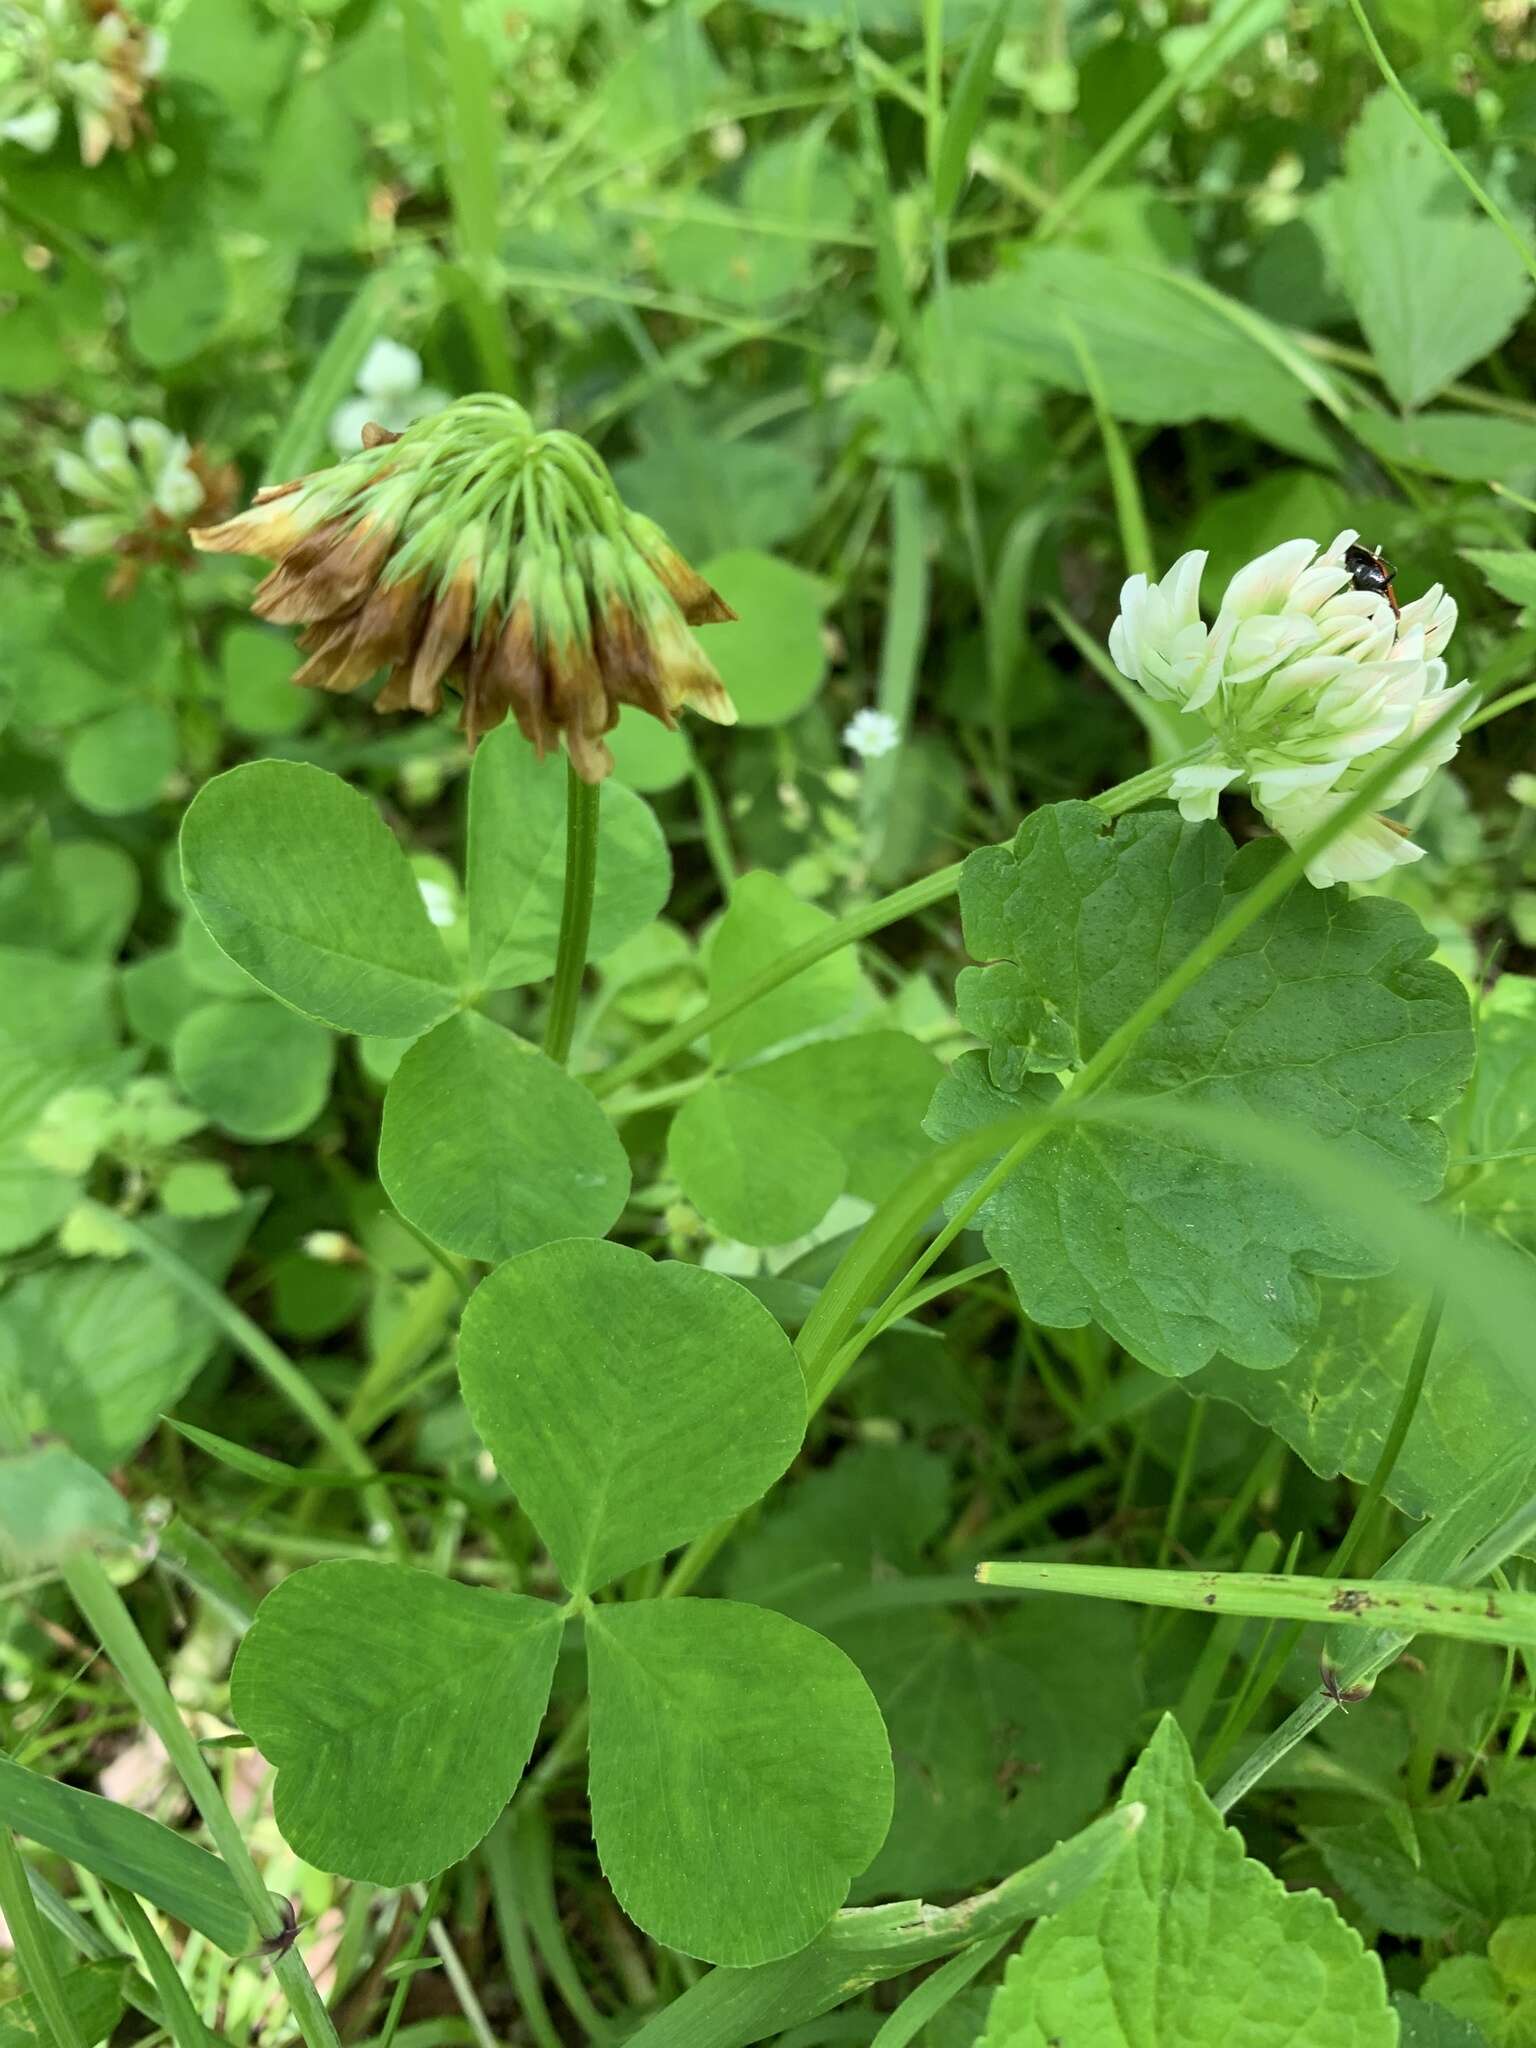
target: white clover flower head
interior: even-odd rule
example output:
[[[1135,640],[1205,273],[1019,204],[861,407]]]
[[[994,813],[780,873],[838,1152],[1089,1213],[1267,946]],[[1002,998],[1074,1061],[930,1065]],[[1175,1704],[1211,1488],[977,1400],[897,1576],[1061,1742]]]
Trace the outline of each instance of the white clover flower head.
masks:
[[[156,420],[140,416],[127,423],[112,414],[94,415],[83,432],[79,453],[63,449],[54,455],[54,474],[61,487],[97,510],[62,525],[54,538],[68,552],[83,556],[107,553],[157,514],[176,523],[188,522],[204,502],[204,486],[193,469],[189,442]]]
[[[866,708],[857,712],[843,728],[842,743],[860,759],[871,762],[893,752],[900,744],[901,734],[896,720],[886,713],[874,709]]]
[[[1285,542],[1245,566],[1231,579],[1211,627],[1199,617],[1199,586],[1207,555],[1197,550],[1180,558],[1157,584],[1138,574],[1126,581],[1108,645],[1117,668],[1154,698],[1200,716],[1212,731],[1207,754],[1177,771],[1169,792],[1189,820],[1214,819],[1222,790],[1242,781],[1271,828],[1295,845],[1320,828],[1366,780],[1470,692],[1466,682],[1451,686],[1441,654],[1456,624],[1456,605],[1438,583],[1399,611],[1383,590],[1359,587],[1344,557],[1359,536],[1345,530],[1323,551],[1308,538]],[[1367,813],[1307,865],[1315,886],[1371,881],[1423,853],[1391,820]],[[1455,720],[1432,749],[1409,763],[1383,794],[1388,808],[1414,793],[1458,751],[1461,720]]]
[[[354,454],[360,445],[364,427],[375,423],[393,433],[402,433],[416,421],[442,409],[449,402],[447,393],[422,382],[422,362],[415,350],[381,336],[372,343],[356,375],[357,393],[337,407],[329,423],[329,437],[338,454]]]

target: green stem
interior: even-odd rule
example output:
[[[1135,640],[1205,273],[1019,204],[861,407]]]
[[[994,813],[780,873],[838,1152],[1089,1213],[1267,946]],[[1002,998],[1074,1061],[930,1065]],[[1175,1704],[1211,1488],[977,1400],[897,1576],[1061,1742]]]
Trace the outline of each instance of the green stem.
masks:
[[[737,877],[733,852],[720,800],[707,771],[696,759],[689,771],[698,807],[703,840],[722,896],[728,903],[734,892]]]
[[[124,1887],[108,1883],[108,1893],[143,1960],[161,2000],[168,2029],[177,2048],[207,2048],[209,2033],[198,2015],[179,1972],[138,1898]]]
[[[599,787],[585,782],[568,762],[567,781],[566,859],[562,913],[556,964],[543,1050],[556,1062],[564,1065],[569,1053],[587,957],[598,856]]]
[[[842,948],[945,899],[957,892],[964,864],[960,861],[849,913],[813,939],[791,950],[751,979],[726,992],[589,1083],[600,1100],[664,1062],[775,989]],[[1209,752],[1208,742],[1180,758],[1152,767],[1090,800],[1111,817],[1166,792],[1175,771]]]
[[[0,1907],[9,1930],[24,1988],[30,1990],[59,2048],[87,2048],[71,2010],[30,1887],[27,1872],[10,1829],[0,1827]]]
[[[260,1937],[267,1940],[284,1932],[284,1919],[255,1866],[240,1829],[128,1609],[94,1552],[81,1552],[65,1561],[61,1572],[67,1588],[147,1724],[159,1738],[247,1904]],[[275,1969],[309,2048],[339,2048],[335,2029],[295,1946],[277,1961]]]

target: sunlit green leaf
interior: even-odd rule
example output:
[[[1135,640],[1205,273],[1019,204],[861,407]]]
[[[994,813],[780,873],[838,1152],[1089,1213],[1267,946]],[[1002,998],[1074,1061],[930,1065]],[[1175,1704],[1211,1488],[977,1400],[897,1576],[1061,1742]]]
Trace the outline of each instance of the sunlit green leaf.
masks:
[[[1267,1868],[1245,1856],[1239,1834],[1226,1827],[1200,1787],[1186,1744],[1173,1720],[1166,1718],[1126,1784],[1125,1797],[1146,1806],[1146,1818],[1127,1851],[1090,1890],[1034,1930],[1006,1973],[992,2005],[983,2048],[1044,2048],[1064,2040],[1080,2048],[1233,2048],[1263,2041],[1329,2042],[1340,2048],[1397,2048],[1398,2024],[1389,2006],[1380,1964],[1320,1893],[1289,1891]]]
[[[1275,1369],[1296,1354],[1319,1315],[1317,1276],[1379,1272],[1383,1256],[1298,1183],[1258,1171],[1246,1157],[1189,1136],[1097,1121],[1064,1124],[1049,1133],[982,1210],[987,1241],[1037,1321],[1071,1328],[1094,1319],[1156,1370],[1185,1375],[1221,1351],[1240,1366]],[[1409,1197],[1431,1196],[1442,1178],[1446,1143],[1431,1119],[1453,1103],[1471,1068],[1472,1040],[1463,987],[1429,958],[1434,940],[1401,905],[1297,883],[1136,1044],[1115,1074],[1115,1091],[1298,1125],[1388,1175]],[[1056,1077],[1019,1072],[1005,1014],[990,998],[1004,976],[1070,1027],[1077,1063],[1089,1059],[1283,852],[1274,840],[1235,852],[1219,825],[1188,825],[1167,809],[1123,817],[1111,831],[1092,805],[1058,804],[1031,814],[1012,843],[971,855],[961,887],[969,951],[995,965],[966,971],[958,990],[961,1021],[998,1034],[988,1054],[965,1054],[937,1095],[928,1128],[944,1140],[1029,1104],[1043,1110],[1058,1093]]]

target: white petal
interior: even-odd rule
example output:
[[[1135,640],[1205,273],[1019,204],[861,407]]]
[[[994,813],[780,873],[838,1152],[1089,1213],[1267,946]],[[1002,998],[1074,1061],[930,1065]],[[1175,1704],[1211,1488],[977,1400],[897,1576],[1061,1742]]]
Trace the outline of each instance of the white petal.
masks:
[[[1344,556],[1348,549],[1359,540],[1358,530],[1346,529],[1335,536],[1320,557],[1320,562],[1329,565],[1337,564],[1342,565]]]
[[[1423,849],[1413,844],[1377,815],[1367,814],[1348,827],[1306,866],[1307,879],[1321,889],[1340,882],[1373,881],[1398,866],[1422,859]],[[1347,802],[1347,795],[1335,792],[1320,796],[1302,795],[1262,809],[1267,821],[1293,846],[1299,845],[1315,832]]]
[[[1188,821],[1199,822],[1217,818],[1219,794],[1241,773],[1239,766],[1218,761],[1191,764],[1179,770],[1170,783],[1169,794],[1177,803],[1182,816]]]
[[[375,399],[408,395],[416,390],[421,382],[422,367],[420,358],[413,349],[381,337],[374,341],[357,374],[357,387],[364,395]]]
[[[1299,538],[1278,545],[1249,563],[1233,577],[1222,600],[1221,613],[1225,616],[1250,617],[1257,613],[1281,611],[1298,577],[1310,564],[1317,551],[1316,543],[1309,539]]]
[[[103,474],[117,479],[132,480],[127,429],[121,419],[109,414],[98,414],[89,421],[82,436],[82,446],[86,459]]]

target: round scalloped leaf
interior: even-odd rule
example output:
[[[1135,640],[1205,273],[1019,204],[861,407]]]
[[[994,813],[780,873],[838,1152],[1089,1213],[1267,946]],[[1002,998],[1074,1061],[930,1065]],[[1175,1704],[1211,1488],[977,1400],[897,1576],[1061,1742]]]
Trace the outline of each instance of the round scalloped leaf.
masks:
[[[1135,1045],[1113,1077],[1113,1093],[1221,1119],[1234,1138],[1220,1145],[1185,1127],[1086,1118],[1056,1126],[980,1211],[988,1248],[1006,1269],[1029,1316],[1054,1328],[1098,1322],[1132,1354],[1162,1373],[1190,1374],[1220,1351],[1247,1368],[1278,1368],[1292,1356],[1318,1320],[1317,1275],[1369,1275],[1388,1264],[1377,1243],[1344,1225],[1329,1192],[1265,1170],[1243,1155],[1243,1121],[1257,1119],[1312,1135],[1419,1201],[1437,1192],[1447,1148],[1434,1119],[1453,1102],[1472,1069],[1473,1043],[1466,993],[1453,974],[1429,960],[1435,941],[1404,905],[1298,883],[1239,938]],[[967,859],[960,892],[968,949],[991,966],[964,972],[957,994],[961,1021],[989,1042],[989,1052],[963,1056],[936,1094],[926,1128],[942,1141],[1057,1097],[1057,1079],[1031,1070],[1048,1038],[1052,1065],[1089,1060],[1285,852],[1275,840],[1235,850],[1220,826],[1187,823],[1165,808],[1123,818],[1111,829],[1095,806],[1065,802],[1032,813],[1011,844],[981,850]],[[1016,970],[1002,988],[998,962]]]

